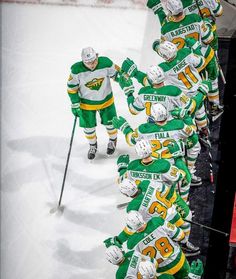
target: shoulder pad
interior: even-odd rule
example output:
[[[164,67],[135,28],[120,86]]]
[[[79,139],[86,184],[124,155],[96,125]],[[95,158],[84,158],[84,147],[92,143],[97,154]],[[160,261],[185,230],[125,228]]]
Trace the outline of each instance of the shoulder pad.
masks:
[[[98,56],[98,61],[99,65],[100,63],[105,67],[110,67],[114,64],[113,63],[109,58],[104,56],[100,56],[99,58]]]

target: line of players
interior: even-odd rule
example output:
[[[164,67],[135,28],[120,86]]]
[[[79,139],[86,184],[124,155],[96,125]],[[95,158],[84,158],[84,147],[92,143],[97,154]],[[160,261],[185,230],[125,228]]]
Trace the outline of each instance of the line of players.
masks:
[[[120,130],[124,134],[128,144],[135,147],[138,159],[131,161],[128,154],[122,155],[117,160],[119,176],[119,186],[121,193],[132,199],[127,205],[126,226],[117,236],[108,238],[104,242],[107,248],[106,252],[107,260],[118,266],[116,278],[159,278],[166,279],[175,278],[180,279],[191,278],[200,279],[203,272],[203,265],[200,260],[192,261],[191,268],[186,257],[198,255],[201,250],[189,242],[192,215],[188,205],[189,185],[201,185],[201,178],[195,175],[195,163],[200,152],[199,136],[203,141],[209,138],[208,118],[204,102],[208,99],[213,117],[220,115],[223,111],[219,101],[218,78],[219,73],[216,56],[214,52],[217,48],[217,40],[213,18],[223,13],[220,3],[213,0],[199,1],[197,6],[208,19],[209,11],[211,21],[204,21],[193,9],[196,5],[191,1],[167,0],[164,9],[159,0],[149,0],[147,4],[159,18],[162,26],[161,30],[162,38],[154,42],[153,49],[166,61],[156,66],[151,66],[146,73],[139,71],[136,64],[128,57],[122,64],[119,83],[125,94],[130,112],[135,115],[144,110],[147,116],[147,122],[140,125],[134,130],[124,118],[115,116],[112,120],[113,127]],[[143,86],[136,97],[132,79],[137,79]],[[165,8],[170,13],[166,17]]]

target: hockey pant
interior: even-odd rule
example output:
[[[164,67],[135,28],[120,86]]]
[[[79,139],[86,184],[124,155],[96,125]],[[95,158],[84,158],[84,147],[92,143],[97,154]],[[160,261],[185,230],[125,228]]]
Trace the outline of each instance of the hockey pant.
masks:
[[[206,70],[208,75],[208,79],[210,79],[212,83],[212,88],[208,93],[208,99],[210,103],[217,104],[218,106],[219,102],[219,90],[218,85],[219,69],[217,61],[215,57],[213,57],[209,63],[207,65],[205,70]]]
[[[183,220],[187,220],[180,226],[180,228],[184,231],[187,241],[189,238],[191,228],[191,224],[187,222],[186,221],[190,221],[192,220],[192,213],[189,207],[185,201],[179,196],[181,195],[177,195],[177,199],[175,200],[174,204],[176,208],[176,209],[182,218]]]
[[[208,120],[204,104],[204,102],[196,112],[195,117],[195,119],[196,125],[199,131],[208,126]]]
[[[189,192],[191,181],[191,174],[187,166],[182,158],[177,158],[175,161],[175,166],[184,171],[186,175],[182,181],[177,183],[177,191],[183,200],[187,201],[188,199]]]
[[[195,165],[198,155],[200,154],[201,146],[199,142],[198,141],[195,145],[190,148],[187,149],[187,158],[186,156],[187,161],[187,165],[189,170],[191,174],[195,172]]]

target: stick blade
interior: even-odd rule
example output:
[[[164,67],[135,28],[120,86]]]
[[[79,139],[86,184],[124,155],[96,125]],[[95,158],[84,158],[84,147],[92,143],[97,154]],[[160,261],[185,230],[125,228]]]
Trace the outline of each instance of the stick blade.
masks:
[[[63,212],[65,207],[63,206],[59,206],[55,207],[50,210],[50,214],[52,214],[57,213],[61,215]]]
[[[117,207],[116,205],[117,209],[123,209],[127,207],[128,203],[127,201],[126,203],[122,203],[117,205]]]

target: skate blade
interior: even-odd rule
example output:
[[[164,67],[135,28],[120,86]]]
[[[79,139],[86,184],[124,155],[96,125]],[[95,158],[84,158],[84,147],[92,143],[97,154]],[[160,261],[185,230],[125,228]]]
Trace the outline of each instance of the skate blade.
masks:
[[[216,116],[212,116],[212,122],[214,122],[222,115],[224,111],[221,112],[217,115]]]

